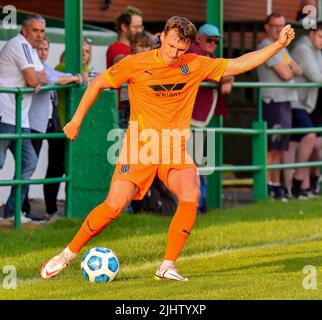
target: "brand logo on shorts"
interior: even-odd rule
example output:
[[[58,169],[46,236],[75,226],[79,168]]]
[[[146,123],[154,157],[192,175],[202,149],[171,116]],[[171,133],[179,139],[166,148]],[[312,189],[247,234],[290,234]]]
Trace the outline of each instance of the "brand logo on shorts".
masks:
[[[125,174],[129,172],[130,168],[130,165],[122,165],[120,171],[121,174]]]
[[[190,70],[188,65],[186,64],[180,66],[181,71],[181,75],[186,75],[190,74]]]

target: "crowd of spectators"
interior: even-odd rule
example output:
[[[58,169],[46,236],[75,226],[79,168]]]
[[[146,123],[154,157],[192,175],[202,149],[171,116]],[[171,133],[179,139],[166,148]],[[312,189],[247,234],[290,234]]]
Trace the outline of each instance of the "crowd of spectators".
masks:
[[[314,29],[310,29],[303,35],[297,37],[290,52],[285,48],[257,69],[259,81],[290,84],[289,88],[263,88],[263,118],[267,123],[268,128],[312,128],[321,126],[320,105],[318,98],[319,88],[292,88],[292,84],[297,83],[322,82],[322,58],[321,54],[322,44],[322,23],[316,20]],[[308,169],[304,167],[295,169],[285,169],[281,175],[281,170],[268,170],[268,193],[272,198],[283,201],[287,201],[294,198],[299,199],[307,199],[320,194],[320,167]],[[267,164],[298,163],[313,161],[321,161],[321,140],[320,135],[312,132],[307,132],[302,134],[282,135],[275,134],[269,136],[268,141]],[[267,36],[258,44],[258,48],[263,48],[276,39],[276,36],[285,25],[285,17],[280,13],[274,12],[267,16],[264,28]],[[317,5],[315,1],[301,1],[302,6]],[[303,15],[298,14],[298,19],[303,19]]]

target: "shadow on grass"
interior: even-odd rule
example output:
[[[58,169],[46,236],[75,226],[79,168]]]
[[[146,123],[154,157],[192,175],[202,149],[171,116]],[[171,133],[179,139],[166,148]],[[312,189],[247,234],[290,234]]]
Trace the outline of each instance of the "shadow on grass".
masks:
[[[310,250],[310,257],[307,256],[307,254],[297,255],[297,257],[286,257],[284,253],[284,257],[280,259],[276,259],[273,255],[268,255],[271,261],[262,262],[258,263],[252,263],[252,259],[253,260],[257,258],[253,255],[247,264],[248,265],[242,266],[239,265],[235,267],[216,270],[216,272],[225,273],[240,272],[244,271],[246,272],[259,274],[259,270],[262,270],[261,273],[266,274],[279,272],[284,273],[291,273],[298,272],[303,273],[303,268],[306,266],[314,266],[317,268],[322,265],[322,256],[320,250],[316,249],[317,250]],[[289,256],[292,254],[287,254]]]
[[[313,219],[318,217],[322,217],[322,202],[319,198],[306,201],[291,201],[287,203],[276,202],[268,200],[246,206],[224,210],[215,210],[211,211],[206,214],[198,216],[196,225],[201,231],[212,225],[226,225],[229,229],[229,224],[241,222],[258,221],[263,221],[267,222],[273,220],[299,221]],[[56,248],[60,251],[72,240],[85,218],[64,218],[46,226],[34,228],[28,228],[20,230],[0,230],[0,234],[2,239],[0,243],[0,251],[2,257],[8,256],[12,257],[19,256],[35,250],[40,251]],[[129,214],[123,213],[122,217],[116,220],[94,239],[104,239],[104,242],[125,239],[132,241],[142,236],[161,236],[166,238],[169,225],[172,217],[168,216],[159,216],[148,214]]]
[[[232,222],[265,221],[281,219],[292,220],[303,220],[322,217],[322,199],[321,197],[309,200],[293,200],[286,203],[272,200],[267,200],[259,201],[258,203],[250,204],[246,206],[235,207],[230,209],[226,209],[218,210],[220,209],[209,210],[207,214],[198,216],[198,221],[200,226],[210,223],[223,224]]]

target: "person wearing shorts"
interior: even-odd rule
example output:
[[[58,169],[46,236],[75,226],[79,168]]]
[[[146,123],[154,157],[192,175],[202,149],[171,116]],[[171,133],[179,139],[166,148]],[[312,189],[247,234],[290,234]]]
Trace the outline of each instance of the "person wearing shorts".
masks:
[[[291,128],[292,119],[291,102],[299,100],[295,89],[287,88],[263,88],[263,120],[267,122],[268,128],[282,129],[283,128]],[[261,82],[285,83],[294,84],[294,77],[302,74],[302,71],[298,63],[293,60],[286,47],[276,54],[257,69],[259,80]],[[280,164],[284,162],[289,148],[290,135],[277,135],[275,134],[268,137],[268,143],[267,164]],[[285,19],[283,15],[274,12],[267,16],[264,28],[266,32],[266,38],[261,41],[256,48],[260,49],[263,48],[275,41],[279,36],[280,30],[285,26]],[[283,201],[288,201],[284,189],[281,183],[281,170],[272,170],[267,173],[268,187],[268,194],[275,199]],[[286,174],[287,170],[284,170],[284,175]]]
[[[267,123],[267,129],[284,129],[292,127],[292,110],[290,102],[273,102],[267,103],[263,102],[263,118]],[[289,146],[290,139],[290,135],[281,135],[276,134],[268,136],[268,150],[273,151],[287,151]]]
[[[317,22],[315,29],[311,29],[307,34],[300,37],[296,42],[292,50],[292,55],[301,66],[304,75],[295,79],[298,83],[315,82],[322,83],[322,58],[321,54],[322,44],[322,22]],[[293,119],[295,127],[310,128],[316,126],[321,126],[320,108],[318,100],[318,88],[298,88],[299,103],[292,103],[293,111]],[[307,198],[311,195],[319,195],[320,191],[320,167],[312,168],[300,168],[295,171],[293,178],[292,194],[297,198]],[[316,133],[308,133],[304,135],[296,135],[294,138],[298,144],[296,152],[296,162],[321,161],[321,138]]]
[[[197,92],[202,80],[207,79],[219,82],[222,76],[233,76],[257,67],[291,42],[296,35],[290,25],[283,28],[277,41],[265,48],[234,59],[213,58],[186,53],[197,32],[195,26],[187,18],[175,16],[168,20],[160,37],[161,47],[151,51],[127,56],[94,79],[86,90],[72,120],[63,128],[66,135],[72,142],[78,135],[82,121],[102,89],[119,87],[127,81],[131,109],[129,125],[107,197],[103,202],[91,211],[75,236],[63,251],[44,264],[39,272],[43,279],[52,278],[65,268],[77,255],[87,242],[104,230],[113,220],[117,218],[132,199],[141,199],[150,186],[156,173],[164,183],[178,199],[178,206],[168,230],[168,239],[163,260],[155,275],[156,279],[165,279],[181,281],[188,281],[187,277],[180,275],[176,268],[176,261],[184,246],[193,228],[196,218],[200,192],[196,167],[186,150],[186,142],[189,136],[191,116]]]

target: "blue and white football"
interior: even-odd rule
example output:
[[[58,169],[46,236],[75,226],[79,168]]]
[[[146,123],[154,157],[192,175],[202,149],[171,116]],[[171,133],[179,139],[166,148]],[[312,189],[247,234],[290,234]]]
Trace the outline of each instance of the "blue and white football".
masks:
[[[112,281],[116,276],[119,270],[119,262],[114,252],[108,248],[102,247],[94,247],[85,253],[82,259],[81,263],[81,267],[82,273],[86,280],[96,283],[103,282],[107,283]]]

